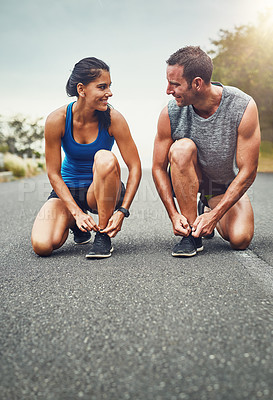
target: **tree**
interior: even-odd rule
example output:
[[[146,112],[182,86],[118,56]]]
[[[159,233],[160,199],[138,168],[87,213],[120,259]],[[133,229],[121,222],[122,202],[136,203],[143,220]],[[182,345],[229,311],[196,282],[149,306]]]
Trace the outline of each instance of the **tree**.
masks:
[[[40,155],[43,151],[43,146],[44,130],[41,124],[41,117],[32,122],[25,117],[19,116],[18,115],[10,118],[1,118],[0,125],[0,150],[3,149],[13,154],[16,154],[20,156],[27,155],[25,156],[30,157],[34,154]]]
[[[214,66],[213,79],[221,82],[226,85],[236,86],[253,97],[257,104],[259,111],[262,134],[263,139],[273,141],[273,41],[273,8],[266,13],[259,16],[257,25],[247,25],[236,27],[233,32],[225,30],[220,30],[219,36],[219,40],[210,40],[214,47],[210,54],[212,55]]]

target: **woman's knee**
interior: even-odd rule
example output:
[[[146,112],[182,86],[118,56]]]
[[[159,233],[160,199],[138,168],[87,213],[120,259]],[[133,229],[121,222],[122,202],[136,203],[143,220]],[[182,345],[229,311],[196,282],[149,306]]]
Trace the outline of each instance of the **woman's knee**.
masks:
[[[58,249],[59,248],[63,245],[67,238],[68,234],[68,228],[64,233],[55,231],[55,234],[49,235],[44,235],[46,234],[36,237],[33,233],[31,239],[33,249],[36,254],[40,256],[50,256],[54,250]]]
[[[31,240],[33,249],[36,254],[40,256],[49,256],[51,255],[53,251],[53,247],[52,243],[40,240],[38,240],[32,237]]]
[[[173,143],[169,151],[169,160],[171,164],[175,163],[181,165],[186,164],[190,161],[197,159],[197,148],[195,144],[192,140],[187,138],[183,138],[183,139],[178,140]]]
[[[111,151],[105,150],[100,150],[95,154],[94,161],[94,172],[97,173],[104,175],[108,175],[113,172],[119,173],[119,169],[120,170],[118,161],[116,157]]]

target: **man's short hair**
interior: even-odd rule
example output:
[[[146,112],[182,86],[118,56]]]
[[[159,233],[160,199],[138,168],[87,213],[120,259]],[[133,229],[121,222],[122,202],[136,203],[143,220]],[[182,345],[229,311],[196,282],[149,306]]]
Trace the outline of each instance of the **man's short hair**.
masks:
[[[213,64],[211,58],[198,46],[187,46],[180,49],[171,55],[167,61],[166,61],[168,65],[179,65],[184,67],[183,76],[186,80],[190,88],[194,77],[199,77],[203,79],[206,84],[210,84],[213,68]]]

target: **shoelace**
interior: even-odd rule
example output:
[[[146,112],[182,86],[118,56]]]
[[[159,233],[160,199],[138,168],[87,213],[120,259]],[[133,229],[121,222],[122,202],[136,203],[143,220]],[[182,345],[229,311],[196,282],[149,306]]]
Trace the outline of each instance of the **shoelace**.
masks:
[[[189,243],[192,243],[193,244],[196,249],[196,246],[197,248],[196,243],[192,235],[191,234],[188,236],[183,238],[184,243],[185,241]]]
[[[101,247],[107,244],[108,246],[109,244],[107,238],[107,234],[97,233],[95,237],[94,244],[95,245],[99,247]]]

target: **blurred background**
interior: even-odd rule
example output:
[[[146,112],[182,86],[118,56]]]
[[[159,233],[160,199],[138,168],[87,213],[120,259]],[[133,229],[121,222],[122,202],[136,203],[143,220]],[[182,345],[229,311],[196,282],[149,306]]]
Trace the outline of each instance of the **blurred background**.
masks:
[[[0,0],[0,33],[1,37],[0,60],[0,91],[0,166],[2,170],[10,169],[15,156],[23,159],[38,159],[38,168],[42,168],[44,147],[43,138],[43,127],[46,116],[55,109],[73,100],[67,97],[65,91],[66,82],[75,63],[85,57],[94,56],[103,60],[110,66],[113,96],[110,103],[126,117],[139,151],[144,168],[151,168],[153,145],[159,113],[169,100],[166,94],[166,59],[176,50],[186,45],[198,45],[213,57],[214,67],[213,79],[239,88],[254,97],[259,109],[263,140],[259,167],[260,171],[273,171],[273,0],[217,0],[191,0],[173,0],[169,2],[161,0],[61,0],[57,2],[53,0]]]

